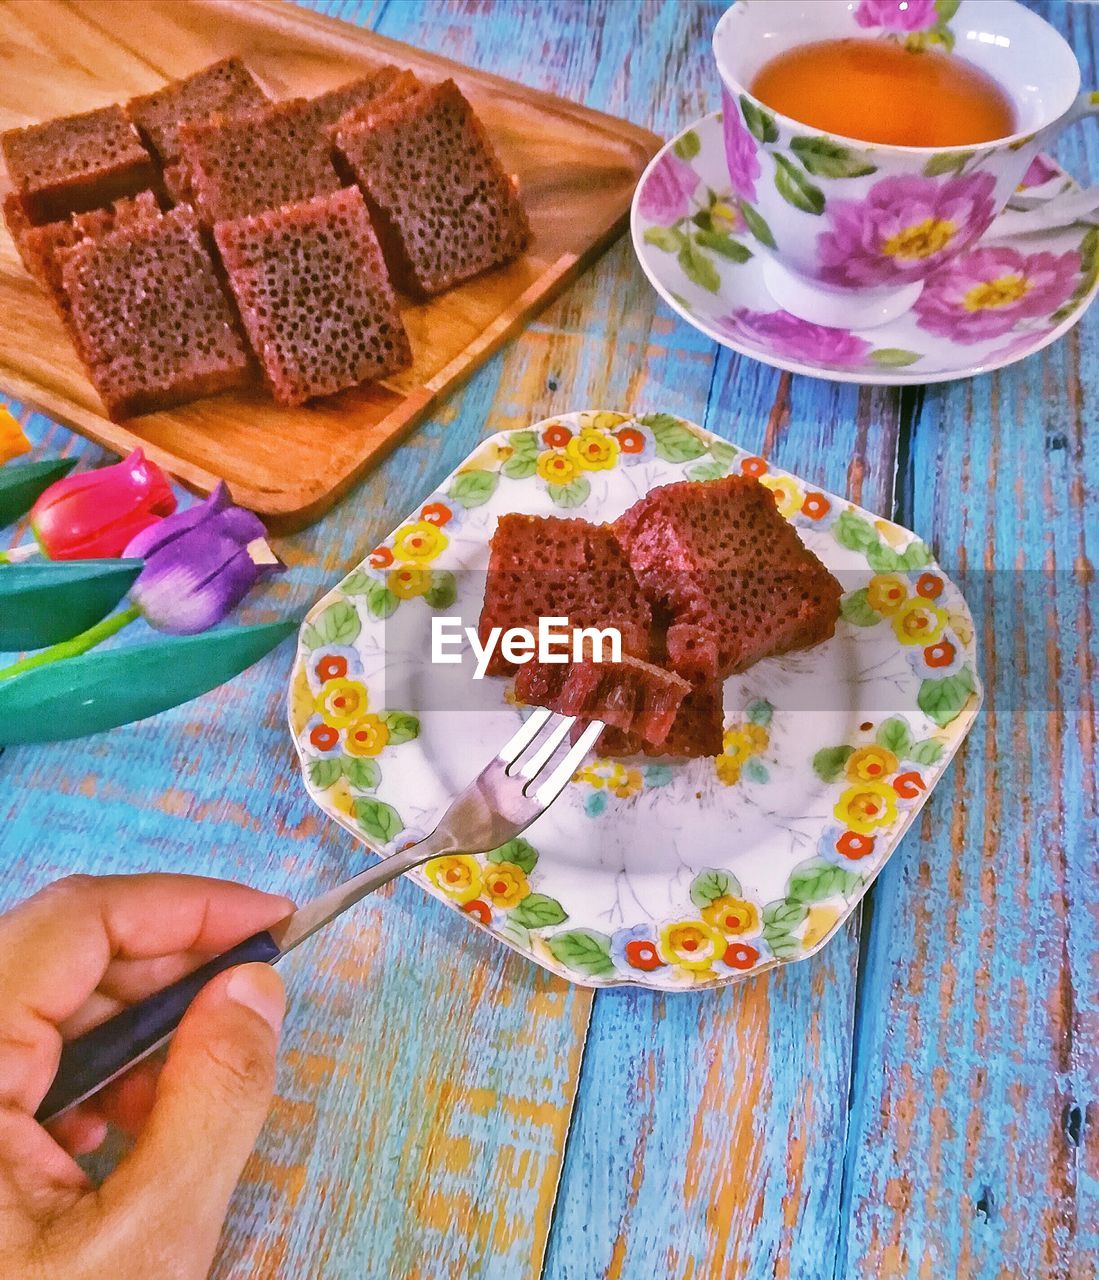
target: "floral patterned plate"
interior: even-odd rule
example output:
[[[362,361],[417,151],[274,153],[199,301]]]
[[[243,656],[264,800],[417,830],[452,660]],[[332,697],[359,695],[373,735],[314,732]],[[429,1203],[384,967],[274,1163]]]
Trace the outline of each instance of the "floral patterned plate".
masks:
[[[960,744],[981,702],[971,616],[959,592],[915,535],[812,486],[671,414],[575,413],[490,438],[390,536],[313,607],[302,627],[289,696],[290,724],[307,788],[321,808],[378,853],[389,853],[425,835],[451,798],[514,730],[521,714],[504,679],[471,680],[472,664],[442,665],[429,661],[432,619],[444,615],[475,625],[482,605],[489,541],[502,512],[514,511],[611,521],[651,488],[672,481],[748,473],[773,490],[780,510],[846,587],[836,636],[821,647],[761,663],[726,683],[724,752],[720,757],[688,762],[590,759],[552,808],[526,834],[485,857],[443,856],[412,875],[427,891],[555,973],[588,986],[634,983],[665,989],[721,984],[814,952],[837,930],[876,876]]]
[[[690,323],[721,344],[773,366],[836,381],[896,385],[949,381],[1001,368],[1047,346],[1079,321],[1099,288],[1099,229],[1064,228],[1014,237],[998,235],[995,222],[976,246],[943,264],[928,279],[913,309],[890,323],[863,330],[832,328],[804,321],[779,308],[765,288],[759,247],[771,233],[756,210],[732,194],[723,140],[721,113],[712,113],[682,132],[655,157],[637,186],[631,216],[633,244],[643,270],[659,294]],[[823,204],[822,235],[844,262],[863,249],[859,213],[849,200],[835,199],[836,219],[829,220],[826,192],[813,186]],[[1049,157],[1038,155],[1023,181],[1028,195],[1051,198],[1076,185]],[[919,221],[934,193],[916,193],[904,187],[913,204],[910,217]],[[960,185],[967,179],[954,171],[914,181]],[[866,200],[868,220],[881,215],[872,190]],[[890,211],[903,225],[905,208]],[[819,179],[824,188],[843,184]]]

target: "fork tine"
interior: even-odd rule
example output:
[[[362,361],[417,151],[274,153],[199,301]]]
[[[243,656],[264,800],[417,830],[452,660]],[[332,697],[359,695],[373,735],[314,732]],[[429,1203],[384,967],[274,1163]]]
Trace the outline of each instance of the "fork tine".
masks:
[[[548,733],[536,752],[524,763],[520,771],[524,778],[533,779],[545,766],[555,753],[575,722],[575,717],[570,716],[561,718],[555,727]]]
[[[509,765],[513,763],[537,735],[552,714],[547,708],[538,707],[523,723],[513,736],[498,752],[498,759]]]
[[[534,800],[544,809],[554,800],[571,778],[579,765],[594,745],[604,728],[603,721],[595,720],[589,724],[562,760],[534,792]]]

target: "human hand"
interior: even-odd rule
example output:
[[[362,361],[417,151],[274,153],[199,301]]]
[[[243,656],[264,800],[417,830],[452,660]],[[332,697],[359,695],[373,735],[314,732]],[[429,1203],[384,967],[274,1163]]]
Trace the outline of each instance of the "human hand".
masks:
[[[154,875],[73,877],[50,886],[0,917],[0,1276],[5,1280],[205,1280],[211,1264],[229,1199],[268,1111],[274,1087],[276,1046],[285,1006],[282,980],[265,964],[244,965],[220,974],[201,991],[179,1026],[162,1070],[151,1061],[143,1063],[45,1129],[33,1119],[55,1073],[63,1040],[78,1035],[123,1007],[173,982],[205,960],[279,920],[293,909],[291,901],[235,884],[195,876]],[[94,1188],[73,1158],[99,1147],[110,1121],[137,1137],[134,1147],[99,1188]]]

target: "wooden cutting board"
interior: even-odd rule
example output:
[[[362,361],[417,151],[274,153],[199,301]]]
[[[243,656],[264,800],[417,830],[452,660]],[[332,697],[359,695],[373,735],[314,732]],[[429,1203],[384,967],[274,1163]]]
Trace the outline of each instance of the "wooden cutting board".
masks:
[[[287,532],[318,517],[361,475],[619,234],[638,178],[660,143],[648,130],[277,0],[7,0],[0,8],[4,73],[0,78],[0,130],[125,99],[237,52],[274,97],[313,95],[385,62],[409,67],[430,82],[453,76],[483,119],[509,171],[518,175],[533,230],[532,250],[521,260],[425,303],[402,307],[413,348],[414,366],[400,375],[297,410],[278,408],[258,390],[210,397],[180,408],[116,424],[106,417],[57,316],[22,268],[6,229],[0,228],[0,387],[119,454],[139,446],[183,483],[203,494],[224,478],[238,502],[253,509],[273,526]]]

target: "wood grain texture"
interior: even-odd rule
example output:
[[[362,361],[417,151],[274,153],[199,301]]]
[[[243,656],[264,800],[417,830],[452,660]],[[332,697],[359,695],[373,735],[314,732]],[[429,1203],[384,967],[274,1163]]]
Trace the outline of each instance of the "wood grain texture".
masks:
[[[426,302],[401,304],[414,355],[408,371],[295,410],[276,406],[261,389],[229,393],[119,423],[107,419],[54,310],[25,273],[5,228],[0,230],[0,387],[122,454],[139,445],[183,483],[204,494],[223,478],[239,501],[282,530],[299,527],[328,509],[358,478],[615,238],[624,224],[632,191],[658,140],[651,133],[614,118],[278,0],[14,0],[0,9],[0,45],[10,51],[0,83],[0,129],[126,99],[230,54],[242,53],[273,97],[315,94],[388,62],[410,67],[431,83],[453,75],[484,121],[508,171],[518,176],[532,228],[531,248],[519,260]]]
[[[551,1280],[1082,1280],[1096,1274],[1096,954],[1094,925],[1096,816],[1095,462],[1085,440],[1099,394],[1095,314],[1048,351],[998,375],[918,393],[860,390],[781,374],[717,349],[657,303],[624,244],[618,244],[313,529],[279,543],[292,567],[245,611],[249,621],[308,604],[489,432],[585,405],[676,411],[919,530],[966,581],[980,627],[988,701],[968,744],[869,897],[860,939],[857,921],[813,960],[726,991],[673,996],[572,990],[500,948],[403,883],[295,956],[279,1101],[233,1206],[216,1277]],[[282,723],[282,690],[291,656],[281,650],[229,686],[143,726],[0,757],[0,855],[7,901],[66,871],[159,867],[210,871],[305,895],[356,866],[360,854],[306,802]],[[475,0],[342,0],[324,11],[670,133],[718,102],[707,41],[722,4]],[[1076,47],[1092,84],[1099,12],[1088,6],[1040,5]],[[1084,125],[1065,137],[1059,155],[1082,180],[1099,180],[1098,137]],[[99,452],[37,417],[31,423],[42,452]]]

